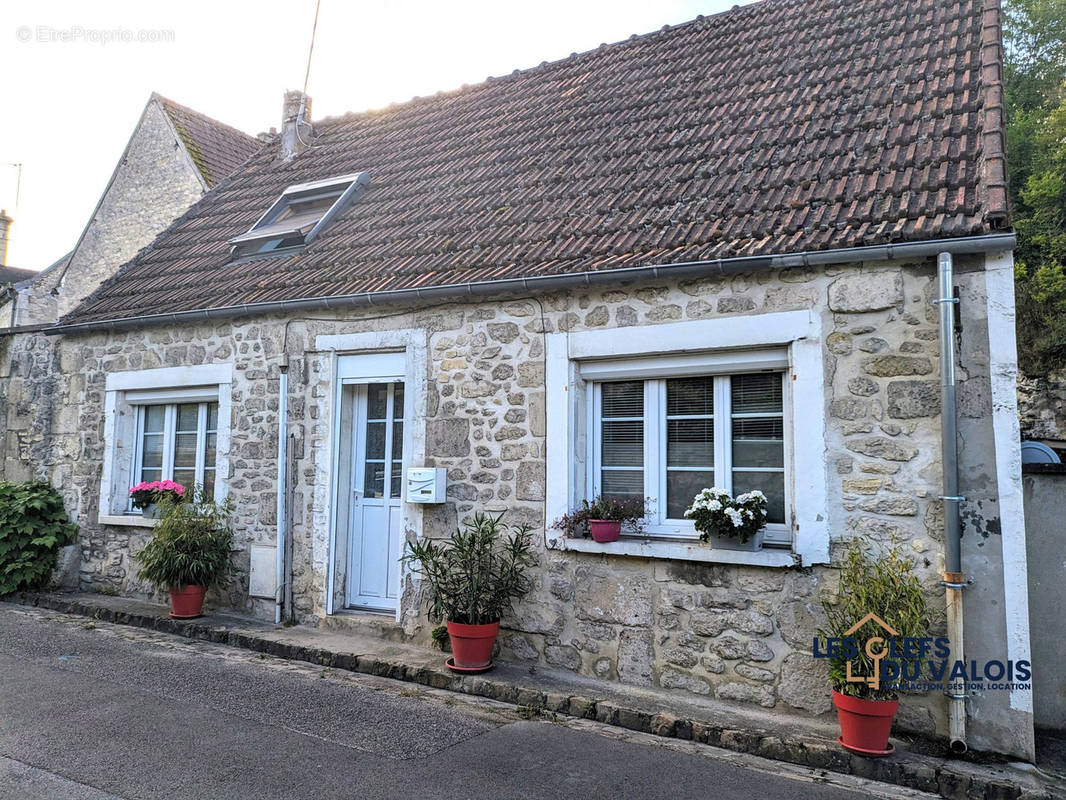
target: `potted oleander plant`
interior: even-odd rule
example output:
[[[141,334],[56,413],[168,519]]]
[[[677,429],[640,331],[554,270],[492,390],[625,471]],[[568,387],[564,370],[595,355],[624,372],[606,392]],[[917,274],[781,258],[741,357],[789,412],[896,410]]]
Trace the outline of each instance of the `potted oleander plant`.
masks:
[[[608,543],[618,540],[624,526],[633,534],[640,533],[646,513],[647,502],[639,497],[629,497],[621,498],[599,495],[591,501],[583,500],[579,507],[554,522],[553,527],[564,532],[568,537],[591,536],[597,543]]]
[[[528,570],[536,564],[531,529],[528,525],[506,526],[502,520],[504,514],[492,515],[479,512],[446,540],[427,539],[408,543],[403,559],[420,571],[423,590],[422,597],[432,621],[444,620],[453,655],[445,661],[452,671],[470,673],[483,672],[492,668],[492,653],[502,617],[509,612],[514,601],[528,593],[531,587]]]
[[[160,480],[162,481],[142,482],[131,488],[129,493],[133,507],[141,510],[144,518],[157,518],[159,514],[159,504],[165,500],[175,504],[179,502],[185,497],[185,486],[170,480]]]
[[[822,603],[828,623],[818,632],[823,653],[828,653],[829,679],[841,729],[840,744],[850,751],[869,756],[884,756],[894,752],[889,737],[899,701],[898,678],[883,677],[881,656],[875,661],[866,647],[874,638],[881,639],[869,648],[874,655],[887,653],[889,639],[916,639],[929,636],[934,620],[924,589],[913,570],[914,560],[896,543],[876,554],[863,542],[855,538],[849,544],[840,568],[837,598]],[[892,657],[900,674],[911,680],[922,674],[924,664],[918,655],[909,658],[907,648],[897,648]],[[829,648],[830,637],[839,644],[845,640],[854,647]]]
[[[198,489],[194,497],[177,501],[165,496],[159,504],[159,515],[148,542],[138,555],[140,577],[170,594],[171,617],[181,619],[201,617],[206,590],[223,580],[228,568],[233,533],[230,525],[231,505],[229,501],[217,503]]]
[[[715,487],[702,489],[694,498],[691,505],[684,513],[685,518],[691,519],[700,535],[700,540],[716,547],[757,549],[761,546],[767,515],[767,499],[761,491],[755,490],[732,497],[728,491]]]

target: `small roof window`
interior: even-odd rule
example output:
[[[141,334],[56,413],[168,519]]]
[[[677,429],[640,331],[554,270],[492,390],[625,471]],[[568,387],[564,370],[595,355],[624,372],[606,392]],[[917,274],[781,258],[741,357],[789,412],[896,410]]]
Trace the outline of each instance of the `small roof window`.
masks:
[[[279,198],[248,232],[229,240],[234,247],[233,254],[237,258],[290,251],[308,244],[338,214],[351,205],[369,182],[369,176],[366,171],[314,182],[294,185],[286,188]]]

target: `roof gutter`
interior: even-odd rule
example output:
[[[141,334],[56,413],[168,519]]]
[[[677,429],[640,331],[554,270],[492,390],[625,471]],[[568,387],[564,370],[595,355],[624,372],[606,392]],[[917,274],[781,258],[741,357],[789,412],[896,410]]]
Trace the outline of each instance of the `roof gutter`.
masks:
[[[417,301],[470,298],[519,292],[542,292],[609,285],[631,280],[723,276],[752,271],[883,260],[900,260],[935,257],[944,252],[956,255],[1014,250],[1016,238],[1012,232],[906,243],[843,248],[788,254],[730,258],[601,270],[565,274],[494,280],[323,297],[264,302],[53,326],[45,331],[51,335],[103,331],[119,331],[159,324],[182,324],[245,316],[312,310],[318,311],[383,305]]]

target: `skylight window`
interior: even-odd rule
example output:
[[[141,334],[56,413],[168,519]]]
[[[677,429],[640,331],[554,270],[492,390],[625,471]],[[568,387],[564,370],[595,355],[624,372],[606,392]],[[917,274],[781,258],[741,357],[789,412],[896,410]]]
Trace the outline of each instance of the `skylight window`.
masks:
[[[366,171],[287,187],[279,198],[248,232],[230,240],[235,258],[291,251],[310,243],[333,218],[351,205],[369,182],[369,176]]]

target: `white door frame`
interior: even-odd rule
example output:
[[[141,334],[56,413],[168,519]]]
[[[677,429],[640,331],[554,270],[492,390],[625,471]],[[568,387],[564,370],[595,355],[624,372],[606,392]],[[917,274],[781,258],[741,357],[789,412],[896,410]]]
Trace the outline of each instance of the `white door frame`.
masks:
[[[340,458],[344,448],[341,439],[341,423],[343,382],[358,383],[361,379],[348,373],[354,362],[349,360],[349,356],[386,355],[395,358],[402,353],[404,366],[401,379],[404,383],[404,466],[421,465],[425,463],[427,376],[427,332],[420,329],[398,329],[360,333],[320,335],[315,338],[315,349],[328,358],[328,370],[331,387],[328,399],[331,406],[324,415],[331,423],[327,435],[329,444],[320,451],[318,462],[321,472],[329,476],[327,576],[325,588],[325,607],[327,616],[336,613],[335,603],[337,559],[348,557],[346,552],[338,554],[337,541]],[[403,503],[403,539],[422,538],[422,517],[411,505]],[[395,619],[400,620],[403,610],[403,590],[409,567],[400,563],[400,598]]]
[[[350,411],[352,419],[347,455],[342,451],[342,457],[350,460],[348,481],[346,542],[345,607],[381,612],[394,611],[392,607],[375,605],[363,594],[357,603],[353,554],[357,545],[362,549],[364,526],[356,520],[361,510],[357,504],[366,501],[364,493],[367,464],[366,452],[369,415],[368,406],[368,392],[371,385],[388,386],[385,406],[383,495],[381,499],[384,510],[386,529],[386,553],[391,545],[391,507],[398,508],[402,518],[404,514],[402,480],[399,497],[391,497],[393,470],[393,422],[400,421],[405,427],[404,408],[394,409],[395,386],[405,387],[402,377],[365,379],[342,379],[342,386],[353,386],[355,393]],[[396,588],[400,585],[400,563],[398,559],[401,553],[397,552],[397,560],[387,568],[392,570]],[[385,599],[388,600],[388,585],[391,581],[386,577]],[[357,531],[359,542],[352,537]]]

